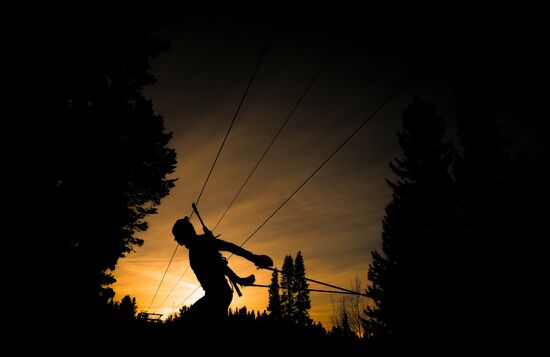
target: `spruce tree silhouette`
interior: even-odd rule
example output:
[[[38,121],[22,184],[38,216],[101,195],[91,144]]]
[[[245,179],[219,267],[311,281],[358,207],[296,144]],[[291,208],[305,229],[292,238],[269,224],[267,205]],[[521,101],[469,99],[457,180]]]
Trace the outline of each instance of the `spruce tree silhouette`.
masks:
[[[294,283],[294,263],[293,259],[291,255],[286,255],[283,263],[281,273],[281,287],[283,290],[281,296],[281,312],[282,318],[286,321],[291,321],[295,313]]]
[[[311,324],[311,319],[309,316],[309,310],[311,307],[311,302],[308,289],[309,285],[306,280],[305,265],[302,253],[299,250],[294,261],[294,287],[296,295],[295,298],[295,310],[293,320],[299,325]]]
[[[280,286],[279,283],[279,273],[275,270],[272,274],[272,278],[269,286],[268,305],[266,310],[270,312],[269,317],[275,321],[280,320],[281,316],[281,297],[279,291]]]
[[[403,130],[397,133],[404,157],[395,159],[395,164],[390,163],[391,168],[398,178],[396,182],[387,181],[393,191],[393,198],[386,208],[386,214],[383,221],[383,255],[376,251],[372,253],[373,261],[369,269],[369,278],[373,284],[366,292],[376,304],[366,310],[366,334],[371,340],[381,344],[386,351],[393,352],[400,348],[405,348],[409,351],[427,352],[449,344],[448,315],[452,309],[453,297],[455,228],[453,182],[449,172],[453,152],[450,144],[444,140],[444,120],[437,115],[435,106],[416,98],[403,113]]]

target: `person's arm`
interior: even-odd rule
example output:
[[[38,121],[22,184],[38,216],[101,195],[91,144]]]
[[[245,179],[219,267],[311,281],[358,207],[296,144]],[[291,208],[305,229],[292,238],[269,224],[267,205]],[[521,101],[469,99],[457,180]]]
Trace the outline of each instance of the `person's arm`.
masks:
[[[254,284],[255,280],[255,276],[254,275],[250,275],[244,279],[235,274],[232,269],[227,266],[226,265],[225,271],[225,275],[233,282],[244,286],[248,286]]]
[[[263,255],[256,255],[249,251],[232,243],[224,241],[220,239],[215,239],[215,246],[217,250],[226,251],[230,252],[236,255],[243,257],[248,260],[260,267],[271,266],[273,265],[273,261],[270,257]]]
[[[241,277],[237,276],[231,268],[228,267],[230,266],[226,266],[224,272],[226,276],[227,276],[233,281],[237,282],[240,278]]]
[[[243,257],[248,260],[252,262],[254,262],[255,254],[254,254],[247,250],[232,243],[219,239],[215,239],[215,246],[217,250],[223,251],[227,251],[239,256]]]

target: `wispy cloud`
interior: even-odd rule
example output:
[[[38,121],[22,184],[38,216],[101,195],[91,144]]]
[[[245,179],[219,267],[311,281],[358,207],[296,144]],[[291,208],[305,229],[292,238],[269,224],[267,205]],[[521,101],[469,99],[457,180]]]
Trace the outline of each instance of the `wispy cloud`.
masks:
[[[352,140],[244,246],[252,252],[271,255],[279,269],[285,256],[302,250],[309,277],[347,288],[355,276],[366,276],[372,250],[380,247],[381,222],[385,206],[392,197],[384,179],[392,176],[387,164],[399,152],[395,132],[400,126],[400,113],[412,96],[410,92],[399,95]],[[143,309],[148,306],[176,246],[170,229],[177,219],[189,214],[227,129],[245,84],[252,62],[233,61],[229,65],[218,59],[195,68],[193,64],[200,60],[201,49],[188,49],[179,41],[173,52],[160,59],[159,83],[150,92],[157,110],[165,115],[167,129],[175,132],[172,144],[178,152],[177,185],[170,195],[164,199],[157,215],[149,217],[150,229],[140,235],[146,244],[119,262],[115,274],[118,281],[114,287],[118,295],[132,294]],[[365,58],[334,59],[339,69],[329,68],[306,98],[217,230],[223,239],[240,245],[370,112],[395,85],[401,74],[388,70],[396,64],[377,63],[366,71]],[[202,215],[208,225],[212,228],[284,119],[313,73],[315,65],[304,58],[293,61],[275,57],[261,71],[227,141],[199,204]],[[180,247],[152,307],[168,313],[198,286],[193,272],[189,270],[170,297],[166,297],[188,264],[187,249]],[[233,305],[263,310],[267,304],[267,289],[245,288],[243,298],[234,297]],[[312,317],[328,326],[332,307],[329,295],[312,294]],[[257,271],[252,264],[235,256],[229,263],[239,275],[256,274],[258,283],[269,284],[270,271]],[[203,295],[200,288],[187,303],[191,303]],[[200,232],[199,222],[194,218],[195,228]],[[194,57],[189,58],[181,53],[191,53]],[[164,300],[166,306],[155,306]],[[181,57],[189,61],[182,64]],[[378,73],[380,66],[386,71]]]

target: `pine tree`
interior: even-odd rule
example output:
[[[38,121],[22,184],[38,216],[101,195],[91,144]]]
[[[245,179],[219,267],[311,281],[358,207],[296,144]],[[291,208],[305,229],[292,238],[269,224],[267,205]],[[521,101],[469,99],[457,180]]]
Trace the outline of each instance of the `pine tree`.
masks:
[[[294,290],[296,295],[295,298],[295,308],[293,321],[300,325],[305,325],[311,323],[311,320],[309,316],[309,310],[311,307],[311,303],[308,289],[309,285],[306,280],[305,275],[305,266],[303,257],[301,251],[299,251],[294,262]]]
[[[281,316],[281,298],[279,292],[279,276],[278,271],[273,271],[272,276],[271,282],[269,288],[269,300],[267,309],[270,313],[270,317],[274,320],[279,320]]]
[[[453,181],[449,172],[453,152],[450,144],[444,141],[444,120],[437,115],[434,106],[417,98],[403,113],[403,130],[397,133],[404,156],[389,165],[397,177],[397,182],[388,182],[393,191],[393,198],[386,208],[386,212],[383,222],[383,255],[376,251],[372,253],[373,261],[369,268],[369,279],[373,282],[367,292],[376,305],[367,309],[366,332],[369,338],[383,340],[389,346],[407,346],[411,349],[433,347],[438,343],[442,343],[440,332],[446,331],[446,319],[452,294],[454,261],[453,255],[455,215],[453,189]]]
[[[125,295],[118,306],[119,314],[121,319],[126,320],[132,320],[136,318],[137,312],[137,308],[136,299],[134,296],[133,298],[128,295]]]
[[[293,258],[289,255],[287,255],[284,260],[282,268],[281,287],[283,290],[281,298],[281,317],[286,320],[292,321],[292,319],[295,313],[294,284],[294,265]]]

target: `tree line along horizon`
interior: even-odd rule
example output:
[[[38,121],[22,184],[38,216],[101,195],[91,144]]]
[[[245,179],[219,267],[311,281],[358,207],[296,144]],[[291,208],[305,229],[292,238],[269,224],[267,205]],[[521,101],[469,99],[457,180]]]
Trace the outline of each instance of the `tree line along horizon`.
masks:
[[[382,250],[373,251],[368,273],[369,285],[365,290],[371,301],[357,317],[361,324],[361,339],[374,350],[393,351],[406,345],[410,349],[480,344],[490,346],[506,341],[517,341],[531,333],[524,313],[536,313],[541,270],[540,228],[543,214],[531,202],[545,189],[533,184],[539,181],[537,168],[528,155],[513,151],[512,143],[499,134],[498,118],[494,118],[467,77],[456,84],[458,145],[446,140],[445,123],[433,104],[417,97],[403,112],[402,129],[396,134],[403,153],[389,164],[396,178],[387,181],[393,197],[386,207],[382,227]],[[68,51],[65,42],[71,38],[59,38],[59,60],[54,67],[56,86],[44,94],[42,111],[55,117],[56,121],[36,124],[42,131],[36,142],[39,160],[44,159],[48,169],[39,171],[37,183],[41,196],[50,206],[39,219],[41,228],[50,233],[51,239],[35,242],[42,255],[35,260],[45,278],[39,282],[45,304],[55,309],[78,311],[85,305],[89,314],[64,316],[59,323],[98,323],[112,315],[112,308],[133,312],[131,297],[114,304],[113,274],[117,261],[145,242],[134,235],[147,229],[146,216],[156,213],[162,198],[167,196],[176,183],[166,176],[174,172],[177,163],[175,150],[167,147],[172,135],[165,132],[162,116],[154,112],[152,102],[142,94],[143,88],[156,82],[150,71],[150,60],[168,47],[146,32],[112,31],[107,27],[93,34],[77,33],[90,41],[75,41]],[[274,290],[270,288],[269,315],[289,318],[297,325],[313,325],[307,313],[311,303],[307,294],[298,296],[294,284],[302,284],[283,275],[279,285],[283,287],[279,305],[274,300]],[[300,252],[294,261],[288,255],[283,266],[305,272]]]

